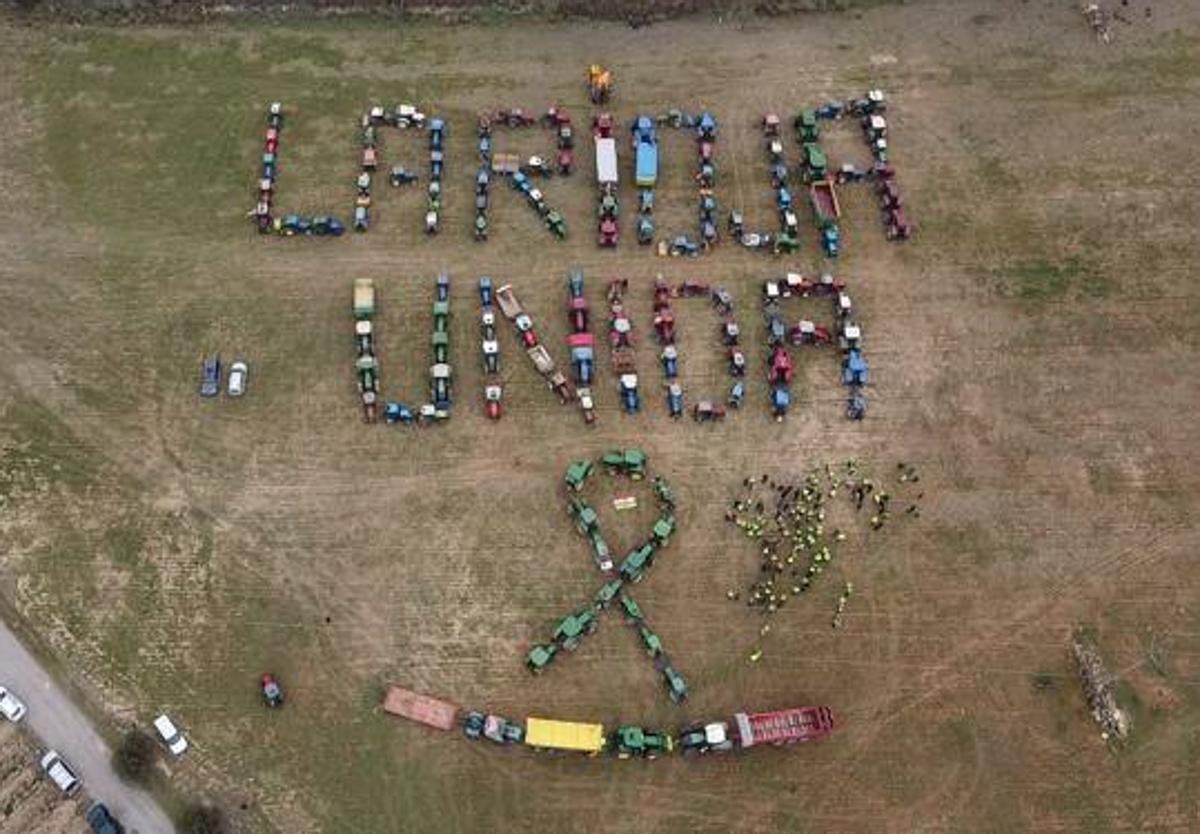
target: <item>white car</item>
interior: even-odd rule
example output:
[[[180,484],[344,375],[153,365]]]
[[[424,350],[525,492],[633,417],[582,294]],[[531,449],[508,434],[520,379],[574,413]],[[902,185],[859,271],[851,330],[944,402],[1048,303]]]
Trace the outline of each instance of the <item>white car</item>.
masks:
[[[0,713],[9,721],[13,723],[18,723],[25,717],[27,710],[26,705],[4,687],[0,685]]]
[[[70,767],[55,750],[48,750],[40,760],[40,766],[43,771],[65,795],[70,796],[75,794],[81,786],[82,782]]]
[[[178,756],[185,752],[188,748],[188,741],[165,713],[154,719],[153,725],[159,737],[173,755]]]
[[[245,362],[241,361],[235,361],[230,367],[228,377],[228,395],[232,397],[241,397],[245,392],[248,373],[248,368]]]

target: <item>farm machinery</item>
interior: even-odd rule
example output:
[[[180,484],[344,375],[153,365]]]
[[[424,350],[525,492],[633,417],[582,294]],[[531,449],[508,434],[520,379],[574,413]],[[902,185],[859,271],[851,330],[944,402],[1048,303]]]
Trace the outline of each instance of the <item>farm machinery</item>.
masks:
[[[588,67],[587,79],[590,101],[597,106],[609,102],[613,92],[613,73],[599,64],[593,64]]]
[[[567,285],[568,293],[567,306],[568,322],[570,330],[567,339],[577,396],[587,424],[592,424],[595,418],[593,401],[590,387],[594,378],[595,361],[594,348],[594,337],[589,328],[589,307],[584,291],[583,271],[577,269],[568,274]]]
[[[500,353],[496,322],[496,315],[493,307],[494,293],[491,277],[480,277],[478,286],[481,310],[480,328],[481,332],[481,351],[485,378],[484,387],[484,407],[486,416],[490,419],[497,420],[502,416],[503,389],[500,374]]]

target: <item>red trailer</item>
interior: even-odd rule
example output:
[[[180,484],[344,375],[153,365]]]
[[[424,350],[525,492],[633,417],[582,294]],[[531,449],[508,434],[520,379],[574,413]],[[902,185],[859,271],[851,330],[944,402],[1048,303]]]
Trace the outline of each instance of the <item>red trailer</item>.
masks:
[[[392,685],[387,691],[382,706],[385,712],[395,715],[445,731],[453,728],[458,709],[456,705]]]
[[[827,178],[812,183],[810,187],[810,198],[818,226],[823,227],[830,223],[836,222],[840,217],[840,207],[837,199],[834,182]]]
[[[825,737],[833,731],[834,725],[832,711],[827,706],[795,708],[755,714],[739,713],[734,716],[741,748],[765,744],[781,745],[814,740]]]

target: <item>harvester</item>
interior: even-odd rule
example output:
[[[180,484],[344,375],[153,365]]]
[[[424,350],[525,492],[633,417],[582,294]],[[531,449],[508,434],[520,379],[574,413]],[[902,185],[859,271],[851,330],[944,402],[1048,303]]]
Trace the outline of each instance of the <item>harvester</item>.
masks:
[[[590,98],[593,104],[601,105],[607,102],[611,98],[613,87],[613,75],[611,71],[598,64],[593,64],[588,67],[587,79]]]

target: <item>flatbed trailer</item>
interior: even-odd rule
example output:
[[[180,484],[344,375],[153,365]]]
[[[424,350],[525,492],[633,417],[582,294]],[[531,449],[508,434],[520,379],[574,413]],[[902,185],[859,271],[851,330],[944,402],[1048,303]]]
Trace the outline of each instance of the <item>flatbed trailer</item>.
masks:
[[[456,705],[397,686],[392,686],[387,690],[382,706],[384,711],[444,731],[452,730],[458,710]]]
[[[616,140],[611,137],[596,137],[595,141],[597,180],[598,184],[602,187],[606,185],[616,185],[618,181],[618,170]]]

